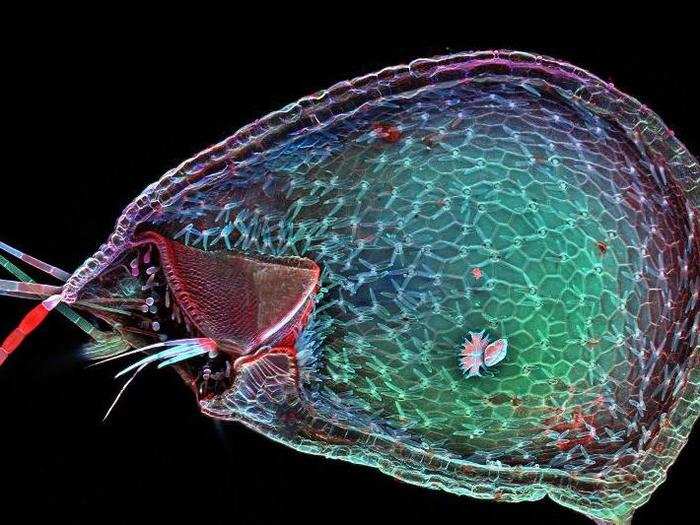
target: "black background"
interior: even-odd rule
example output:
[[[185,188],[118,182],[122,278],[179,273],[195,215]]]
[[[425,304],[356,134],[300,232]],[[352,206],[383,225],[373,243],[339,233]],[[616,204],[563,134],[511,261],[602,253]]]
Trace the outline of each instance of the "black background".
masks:
[[[11,44],[5,47],[3,117],[6,134],[0,183],[0,239],[71,272],[105,240],[122,208],[148,184],[187,157],[233,133],[239,127],[294,100],[340,81],[417,58],[473,49],[511,48],[551,55],[592,71],[653,108],[695,155],[700,154],[700,113],[698,109],[698,48],[694,32],[680,23],[690,14],[676,13],[669,19],[610,21],[602,15],[577,26],[575,11],[565,22],[511,20],[506,28],[500,14],[444,13],[437,22],[417,13],[404,22],[391,17],[381,22],[368,10],[361,24],[340,25],[340,13],[320,22],[301,9],[272,24],[265,14],[217,13],[174,21],[155,16],[144,22],[138,11],[118,20],[107,12],[91,22],[25,19]],[[476,523],[591,523],[583,517],[548,501],[507,505],[464,498],[400,483],[371,469],[297,453],[233,424],[219,424],[200,416],[190,393],[172,371],[148,372],[135,382],[107,423],[99,423],[120,384],[111,379],[117,367],[86,368],[74,351],[85,339],[59,315],[53,315],[0,370],[0,510],[4,516],[19,511],[17,523],[48,521],[55,523],[310,523],[445,523],[451,519]],[[635,524],[671,522],[679,509],[693,507],[696,493],[693,478],[700,456],[700,437],[696,431],[670,472],[670,478],[637,513]],[[0,302],[0,335],[10,331],[31,303],[4,297]]]

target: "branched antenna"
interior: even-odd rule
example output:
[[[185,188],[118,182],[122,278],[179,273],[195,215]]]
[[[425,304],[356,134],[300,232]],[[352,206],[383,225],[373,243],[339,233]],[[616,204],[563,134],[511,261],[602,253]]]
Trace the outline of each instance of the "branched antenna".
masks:
[[[69,279],[70,275],[69,273],[59,268],[44,262],[36,258],[22,252],[12,247],[1,241],[0,242],[0,250],[10,254],[31,266],[48,274],[65,283]]]
[[[55,309],[73,323],[94,340],[99,341],[103,339],[106,335],[75,311],[65,304],[61,303]],[[0,255],[0,265],[15,276],[18,279],[26,283],[35,283],[32,278],[2,255]]]

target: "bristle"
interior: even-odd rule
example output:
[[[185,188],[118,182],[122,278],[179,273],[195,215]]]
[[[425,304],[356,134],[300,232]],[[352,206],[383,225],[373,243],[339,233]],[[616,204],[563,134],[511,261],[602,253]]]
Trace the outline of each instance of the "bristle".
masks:
[[[91,361],[99,361],[98,362],[109,360],[127,352],[130,348],[129,344],[120,336],[109,334],[104,337],[84,345],[82,349],[82,355],[87,359]]]
[[[161,362],[158,364],[157,368],[160,369],[189,359],[209,352],[208,348],[204,348],[199,346],[193,346],[191,350],[185,351],[171,358]]]
[[[102,420],[104,422],[107,420],[120,399],[128,387],[131,383],[136,377],[136,376],[148,365],[144,364],[134,372],[131,377],[127,380],[118,393],[113,402],[110,406]]]
[[[50,296],[60,294],[62,289],[59,287],[51,285],[47,285],[0,279],[0,295],[11,295],[15,297],[23,297],[31,299],[43,299]]]
[[[44,262],[20,251],[12,247],[1,241],[0,242],[0,249],[16,257],[29,265],[46,273],[64,282],[68,280],[70,276],[70,274],[59,268]]]
[[[127,373],[144,365],[160,360],[168,361],[174,358],[183,357],[182,358],[172,362],[176,362],[184,359],[185,354],[188,359],[197,355],[202,355],[208,353],[215,348],[215,342],[208,338],[197,338],[195,339],[186,339],[169,341],[167,346],[170,346],[170,348],[145,357],[122,370],[114,377],[119,377]],[[166,346],[164,343],[160,345],[153,345],[139,350],[143,351],[147,348],[154,348],[160,346]]]
[[[199,339],[184,339],[158,343],[128,352],[119,357],[125,355],[165,346],[170,348],[144,358],[123,370],[115,377],[119,377],[133,370],[135,371],[119,391],[104,417],[103,422],[107,419],[128,387],[140,372],[144,370],[150,363],[167,357],[171,358],[160,363],[159,368],[185,360],[198,355],[202,355],[211,351],[215,348],[215,344],[212,340],[205,338]]]

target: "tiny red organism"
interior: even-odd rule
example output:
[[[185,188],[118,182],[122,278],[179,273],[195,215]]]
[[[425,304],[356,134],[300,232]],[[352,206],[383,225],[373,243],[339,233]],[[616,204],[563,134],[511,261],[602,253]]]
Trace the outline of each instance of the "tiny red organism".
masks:
[[[464,346],[460,354],[460,367],[467,376],[467,377],[480,376],[479,371],[481,367],[492,367],[506,357],[508,344],[506,339],[500,339],[489,344],[489,336],[484,336],[485,330],[479,333],[469,332],[469,338],[465,341]]]
[[[474,278],[478,280],[482,278],[483,274],[482,270],[480,268],[476,267],[475,267],[471,270],[471,274],[472,274]]]
[[[395,143],[401,138],[401,134],[400,130],[396,127],[385,123],[375,123],[373,126],[373,131],[375,135],[386,142],[391,143]]]
[[[601,255],[605,255],[606,251],[607,253],[608,245],[603,241],[598,241],[596,244],[597,248]]]

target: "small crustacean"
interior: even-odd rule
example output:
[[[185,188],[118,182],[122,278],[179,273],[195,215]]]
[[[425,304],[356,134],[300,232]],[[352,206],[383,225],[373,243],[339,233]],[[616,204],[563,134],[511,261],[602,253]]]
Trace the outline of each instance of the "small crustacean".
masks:
[[[500,339],[488,345],[488,336],[484,336],[485,330],[479,333],[469,332],[470,339],[465,341],[464,346],[460,355],[460,366],[467,375],[467,377],[480,376],[479,370],[482,366],[487,367],[493,366],[505,358],[507,351],[507,339]]]

